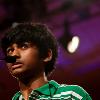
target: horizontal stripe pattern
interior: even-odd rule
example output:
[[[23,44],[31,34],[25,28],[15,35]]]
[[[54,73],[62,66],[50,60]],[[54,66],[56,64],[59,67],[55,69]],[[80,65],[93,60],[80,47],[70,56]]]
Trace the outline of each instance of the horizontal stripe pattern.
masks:
[[[53,97],[61,97],[63,95],[69,95],[70,94],[74,96],[75,97],[76,97],[81,100],[83,97],[73,91],[65,91],[67,92],[62,92],[59,94],[54,95]]]

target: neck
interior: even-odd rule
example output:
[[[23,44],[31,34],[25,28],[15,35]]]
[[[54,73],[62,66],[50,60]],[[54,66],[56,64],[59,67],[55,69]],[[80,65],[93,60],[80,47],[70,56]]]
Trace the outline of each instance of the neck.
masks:
[[[42,74],[40,75],[35,79],[34,78],[29,80],[28,78],[29,81],[26,82],[24,78],[24,82],[23,80],[19,80],[19,84],[20,90],[25,100],[28,100],[28,98],[30,94],[32,91],[33,90],[40,87],[48,82],[46,76],[45,78],[45,74],[44,73],[40,73]],[[27,80],[27,79],[26,78],[26,80]]]

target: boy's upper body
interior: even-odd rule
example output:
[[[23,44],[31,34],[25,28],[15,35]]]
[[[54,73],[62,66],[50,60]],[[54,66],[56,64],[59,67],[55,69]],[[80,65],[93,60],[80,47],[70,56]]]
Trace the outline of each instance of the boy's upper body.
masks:
[[[87,92],[80,87],[79,86],[67,85],[61,85],[57,83],[54,81],[48,81],[47,79],[47,75],[54,69],[54,65],[58,54],[57,49],[57,42],[51,31],[45,25],[36,23],[35,24],[29,23],[21,23],[10,29],[9,30],[6,34],[2,40],[1,45],[2,43],[2,48],[5,54],[6,58],[7,64],[9,71],[12,75],[14,77],[18,80],[20,89],[20,93],[19,91],[12,99],[13,100],[27,100],[46,99],[62,99],[81,100],[91,100],[91,99]],[[11,59],[12,56],[15,59]]]
[[[61,85],[56,82],[53,80],[50,81],[46,84],[34,90],[30,93],[29,98],[28,100],[92,100],[88,93],[81,87],[76,85],[69,85],[61,84]],[[12,99],[13,100],[24,100],[21,92],[20,91],[16,93]]]

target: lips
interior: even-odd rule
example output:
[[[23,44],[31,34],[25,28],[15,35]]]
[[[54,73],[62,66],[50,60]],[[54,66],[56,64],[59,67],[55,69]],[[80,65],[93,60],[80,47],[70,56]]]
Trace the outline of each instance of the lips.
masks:
[[[12,69],[13,70],[19,68],[23,65],[21,62],[17,62],[13,63],[11,67]]]

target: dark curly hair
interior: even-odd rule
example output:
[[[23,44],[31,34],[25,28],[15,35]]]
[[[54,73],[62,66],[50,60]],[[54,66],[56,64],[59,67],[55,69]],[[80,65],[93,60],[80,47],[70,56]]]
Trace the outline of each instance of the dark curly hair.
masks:
[[[12,27],[7,31],[5,35],[2,39],[1,42],[1,46],[3,50],[5,55],[6,55],[6,50],[10,45],[14,43],[19,44],[25,42],[29,42],[37,46],[39,50],[40,54],[41,59],[42,58],[45,58],[48,52],[48,50],[50,50],[51,48],[52,52],[52,57],[51,61],[48,62],[45,67],[45,74],[47,75],[54,69],[54,65],[58,54],[57,42],[51,31],[50,31],[46,25],[39,23],[20,23],[14,27]]]

